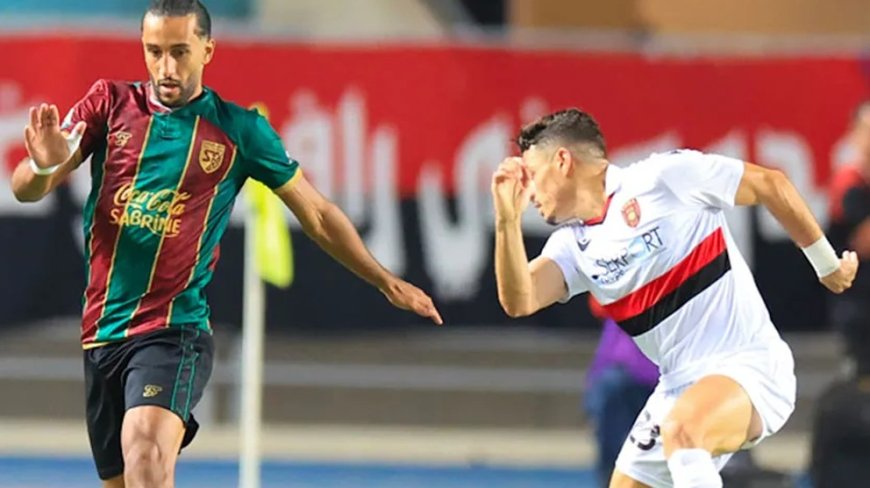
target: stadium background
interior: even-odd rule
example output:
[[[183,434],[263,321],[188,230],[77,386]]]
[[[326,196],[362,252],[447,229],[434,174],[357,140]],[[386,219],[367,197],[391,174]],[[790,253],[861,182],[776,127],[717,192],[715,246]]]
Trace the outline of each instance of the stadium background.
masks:
[[[529,486],[590,486],[593,449],[581,407],[584,373],[597,339],[597,324],[580,300],[510,323],[497,305],[492,267],[492,216],[488,192],[490,172],[511,151],[510,140],[522,123],[551,109],[578,105],[598,116],[615,162],[628,162],[652,151],[684,146],[722,153],[786,170],[823,223],[827,221],[827,186],[832,169],[850,159],[844,137],[852,107],[870,93],[870,18],[865,0],[740,1],[622,0],[612,2],[541,0],[332,0],[210,0],[219,48],[205,80],[226,98],[246,105],[261,104],[310,179],[349,214],[378,258],[392,270],[432,291],[448,325],[440,329],[391,309],[385,300],[330,260],[300,234],[293,218],[297,280],[289,291],[269,288],[265,405],[267,470],[266,486]],[[24,155],[21,134],[29,105],[48,100],[66,109],[99,77],[139,80],[145,75],[136,33],[146,0],[0,2],[0,244],[0,389],[0,487],[94,486],[85,437],[77,318],[83,281],[79,211],[89,188],[86,169],[43,203],[24,206],[15,202],[7,184],[10,171]],[[840,346],[826,323],[825,296],[804,259],[766,211],[739,208],[728,216],[777,324],[797,353],[800,404],[784,433],[758,448],[759,463],[800,476],[806,467],[809,421],[819,393],[841,368]],[[220,351],[215,378],[198,414],[208,425],[184,459],[180,486],[233,486],[241,303],[244,202],[239,202],[209,294]],[[549,230],[531,213],[525,224],[530,253],[538,252]]]

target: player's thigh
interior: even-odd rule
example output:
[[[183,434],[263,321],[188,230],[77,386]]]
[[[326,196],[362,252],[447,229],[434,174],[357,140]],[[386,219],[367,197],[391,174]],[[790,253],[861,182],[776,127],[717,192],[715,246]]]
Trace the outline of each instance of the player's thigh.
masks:
[[[651,488],[650,486],[642,483],[634,479],[622,472],[617,467],[614,471],[609,484],[609,488]]]
[[[173,465],[180,449],[185,427],[180,417],[171,411],[159,406],[144,405],[128,409],[125,415],[121,435],[122,447],[125,458],[138,456],[144,453],[150,455],[156,451],[166,464]]]
[[[94,462],[100,479],[105,480],[114,479],[123,474],[124,465],[121,444],[121,432],[125,409],[124,387],[121,378],[120,352],[117,344],[84,351],[86,414],[87,429]]]
[[[615,463],[611,486],[649,486],[659,488],[665,486],[670,486],[670,476],[661,439],[660,426],[676,400],[676,396],[662,390],[657,390],[649,397],[630,430]],[[637,485],[631,484],[630,481],[636,481]]]
[[[213,364],[213,340],[208,333],[192,326],[187,326],[155,332],[140,339],[127,365],[125,391],[126,412],[122,432],[122,443],[126,458],[134,447],[140,444],[147,446],[152,445],[175,456],[179,450],[185,430],[192,419],[191,411],[201,397],[210,376]]]
[[[200,400],[209,380],[213,365],[213,339],[208,333],[192,326],[185,326],[156,332],[140,340],[127,365],[125,385],[125,401],[128,410],[134,407],[147,406],[161,407],[175,414],[185,426],[191,420],[191,412]]]
[[[662,427],[662,437],[664,442],[665,456],[669,457],[675,448],[684,447],[686,443],[693,447],[706,449],[714,455],[737,451],[748,441],[755,439],[762,434],[763,423],[748,394],[735,380],[723,375],[710,375],[702,378],[685,390],[679,397],[666,417]]]

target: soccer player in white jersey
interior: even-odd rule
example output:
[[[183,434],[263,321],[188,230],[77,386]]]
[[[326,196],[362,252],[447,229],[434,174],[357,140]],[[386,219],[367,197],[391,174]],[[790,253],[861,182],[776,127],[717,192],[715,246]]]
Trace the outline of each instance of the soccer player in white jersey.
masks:
[[[523,128],[517,140],[523,155],[506,159],[493,176],[492,187],[496,217],[495,263],[500,304],[511,317],[525,316],[586,291],[590,292],[661,370],[660,383],[642,411],[617,460],[610,488],[710,488],[723,486],[718,472],[736,450],[749,448],[780,429],[794,409],[796,388],[792,353],[774,327],[748,267],[732,239],[722,211],[735,205],[763,205],[773,214],[805,254],[823,285],[836,294],[849,288],[857,272],[856,254],[846,251],[839,258],[798,192],[783,173],[723,156],[684,150],[654,155],[626,167],[608,164],[604,138],[595,119],[580,110],[570,109],[547,115]],[[539,256],[528,263],[521,231],[521,215],[531,201],[548,222],[558,225]]]

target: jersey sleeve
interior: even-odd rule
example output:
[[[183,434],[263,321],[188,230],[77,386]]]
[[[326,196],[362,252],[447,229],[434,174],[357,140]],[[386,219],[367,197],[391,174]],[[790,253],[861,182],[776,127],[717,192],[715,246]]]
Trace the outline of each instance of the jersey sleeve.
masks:
[[[277,189],[302,174],[298,162],[290,158],[279,136],[264,117],[259,114],[255,114],[255,118],[250,122],[250,126],[247,130],[243,156],[248,175],[258,181],[262,182],[271,189]]]
[[[584,292],[588,291],[588,287],[576,263],[576,259],[574,253],[577,246],[572,230],[567,226],[556,231],[550,236],[541,252],[540,256],[547,258],[554,262],[560,269],[567,288],[567,293],[558,300],[562,303],[566,303],[573,297]]]
[[[660,182],[669,188],[677,198],[686,203],[719,208],[732,208],[735,204],[735,198],[744,170],[744,163],[740,160],[720,155],[708,154],[690,150],[681,150],[661,155],[652,162],[658,165],[657,172]]]
[[[62,130],[69,131],[78,123],[84,121],[87,125],[79,147],[84,159],[88,158],[94,151],[101,141],[105,140],[108,129],[108,121],[112,100],[112,92],[110,84],[107,80],[101,79],[93,84],[83,98],[78,101],[68,112],[61,125]]]

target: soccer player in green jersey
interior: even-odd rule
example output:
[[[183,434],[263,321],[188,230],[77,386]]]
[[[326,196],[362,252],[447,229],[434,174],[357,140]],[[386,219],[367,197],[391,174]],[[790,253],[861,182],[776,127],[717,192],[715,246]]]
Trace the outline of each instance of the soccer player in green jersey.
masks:
[[[20,201],[39,201],[90,156],[92,188],[83,211],[86,243],[87,285],[83,300],[82,338],[86,384],[88,433],[96,466],[105,487],[172,488],[177,454],[195,435],[197,425],[190,413],[199,400],[212,370],[213,345],[204,290],[212,277],[219,241],[227,227],[232,205],[248,177],[268,184],[298,218],[306,234],[346,267],[377,288],[394,305],[442,323],[429,295],[391,274],[372,257],[346,215],[314,189],[287,154],[279,137],[261,115],[225,101],[202,83],[203,69],[212,59],[215,49],[209,13],[198,0],[154,0],[142,20],[142,40],[150,81],[141,83],[98,80],[61,123],[56,106],[44,104],[31,109],[24,142],[31,158],[17,166],[12,177],[13,192]]]

